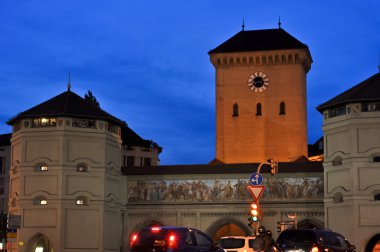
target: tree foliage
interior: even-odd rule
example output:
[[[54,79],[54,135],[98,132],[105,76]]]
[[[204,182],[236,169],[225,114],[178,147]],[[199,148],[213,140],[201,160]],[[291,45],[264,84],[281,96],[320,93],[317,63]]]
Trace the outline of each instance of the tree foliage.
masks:
[[[90,90],[85,94],[84,99],[92,104],[97,107],[100,108],[100,105],[95,96],[94,97],[92,93]]]

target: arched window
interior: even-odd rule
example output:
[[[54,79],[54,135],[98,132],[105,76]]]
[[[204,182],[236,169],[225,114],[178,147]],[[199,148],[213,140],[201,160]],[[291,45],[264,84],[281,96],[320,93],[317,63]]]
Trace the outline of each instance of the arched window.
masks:
[[[338,166],[342,165],[342,158],[338,156],[339,157],[335,157],[332,162],[332,166]]]
[[[279,114],[281,115],[285,115],[286,114],[285,109],[285,103],[283,101],[280,103]]]
[[[380,156],[374,156],[373,158],[373,162],[380,162]]]
[[[239,110],[238,105],[239,104],[235,103],[233,105],[233,115],[231,116],[236,117],[240,116],[239,115]]]
[[[374,200],[376,201],[380,201],[380,193],[374,195]]]
[[[334,194],[333,202],[336,203],[342,203],[343,201],[343,194],[339,192],[338,192]]]
[[[77,171],[80,172],[87,172],[88,171],[87,166],[85,163],[79,163],[76,167]]]
[[[35,171],[39,171],[44,172],[48,171],[49,169],[48,165],[45,163],[38,163],[34,168]]]
[[[262,107],[261,103],[257,103],[256,108],[256,116],[261,116],[262,114]]]
[[[88,205],[88,201],[86,197],[82,196],[80,196],[76,198],[75,203],[77,205]]]
[[[47,205],[48,203],[47,199],[45,197],[41,196],[37,196],[37,197],[33,199],[33,204],[36,205]]]

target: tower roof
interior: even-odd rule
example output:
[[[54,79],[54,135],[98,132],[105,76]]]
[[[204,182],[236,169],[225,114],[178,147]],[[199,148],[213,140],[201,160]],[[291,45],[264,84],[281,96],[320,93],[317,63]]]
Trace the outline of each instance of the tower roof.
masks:
[[[19,114],[7,122],[9,125],[13,125],[16,121],[23,118],[46,117],[58,116],[77,117],[93,119],[98,119],[102,120],[109,121],[118,125],[124,125],[125,123],[117,118],[113,116],[96,106],[95,106],[83,98],[73,92],[69,90],[50,99]]]
[[[380,73],[378,73],[360,83],[346,91],[342,93],[328,101],[318,106],[317,110],[321,113],[328,108],[339,106],[349,103],[358,102],[363,102],[380,101]]]
[[[241,31],[236,34],[232,37],[214,49],[210,50],[208,54],[221,53],[243,52],[250,51],[261,51],[274,50],[293,49],[297,49],[308,48],[306,44],[304,44],[292,36],[281,28],[276,29],[255,30],[245,31]]]

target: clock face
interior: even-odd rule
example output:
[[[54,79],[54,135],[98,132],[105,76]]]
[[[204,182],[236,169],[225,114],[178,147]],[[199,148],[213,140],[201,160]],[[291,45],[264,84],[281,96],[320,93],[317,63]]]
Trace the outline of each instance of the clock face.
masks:
[[[248,86],[252,91],[257,92],[262,92],[266,90],[269,84],[269,79],[267,75],[265,73],[261,72],[256,72],[252,74],[251,74],[248,79]]]

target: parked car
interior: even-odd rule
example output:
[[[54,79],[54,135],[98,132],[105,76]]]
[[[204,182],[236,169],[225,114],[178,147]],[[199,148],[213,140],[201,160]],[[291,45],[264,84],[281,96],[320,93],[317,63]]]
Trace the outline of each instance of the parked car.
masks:
[[[340,234],[330,231],[325,230],[307,229],[306,230],[300,229],[285,230],[281,232],[277,240],[277,242],[281,249],[286,252],[303,252],[301,251],[320,252],[328,251],[337,252],[355,252],[355,246],[350,244],[344,236]]]
[[[223,252],[224,250],[207,235],[201,231],[193,228],[182,227],[159,226],[149,227],[144,228],[132,236],[130,244],[130,252],[147,252],[151,251],[158,252],[191,252],[195,251],[204,252]]]
[[[253,252],[253,245],[255,238],[256,237],[250,236],[225,236],[220,238],[219,242],[221,247],[227,252]]]

